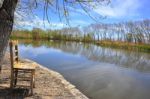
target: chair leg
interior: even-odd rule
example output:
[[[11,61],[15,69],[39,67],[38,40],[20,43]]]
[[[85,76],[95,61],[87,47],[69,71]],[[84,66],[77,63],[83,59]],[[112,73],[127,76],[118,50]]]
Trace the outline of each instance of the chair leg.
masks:
[[[35,88],[35,70],[33,70],[33,88]]]
[[[18,70],[15,70],[15,77],[14,86],[16,86],[17,82]]]
[[[18,74],[18,70],[16,70],[15,73],[15,87],[17,84],[17,80]]]
[[[10,87],[12,90],[14,86],[14,82],[13,84],[14,81],[14,78],[12,76],[11,79]]]
[[[12,70],[11,73],[11,79],[10,88],[13,89],[14,87],[14,70]]]
[[[33,85],[34,87],[33,82],[33,77],[34,71],[32,71],[31,74],[31,80],[30,84],[31,90],[31,95],[33,95]]]

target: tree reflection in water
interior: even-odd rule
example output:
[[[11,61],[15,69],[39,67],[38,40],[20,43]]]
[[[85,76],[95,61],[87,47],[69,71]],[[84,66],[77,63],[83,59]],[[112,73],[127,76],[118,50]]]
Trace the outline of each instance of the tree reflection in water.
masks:
[[[42,41],[24,40],[20,40],[20,43],[22,43],[27,46],[28,45],[32,45],[34,47],[44,46],[53,48],[58,49],[62,51],[67,53],[78,54],[83,56],[89,59],[90,60],[101,62],[111,63],[112,64],[116,64],[117,66],[121,66],[127,68],[132,68],[142,72],[150,71],[150,54],[148,53],[137,52],[131,51],[120,50],[118,49],[106,48],[94,45],[94,44],[81,43],[73,42],[69,42],[51,41]]]

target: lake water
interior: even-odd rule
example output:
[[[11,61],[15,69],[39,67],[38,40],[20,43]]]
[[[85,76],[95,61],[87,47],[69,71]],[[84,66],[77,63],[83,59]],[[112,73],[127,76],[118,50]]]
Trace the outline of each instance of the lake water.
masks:
[[[105,48],[91,44],[77,43],[73,42],[45,41],[47,42],[41,41],[20,41],[19,48],[19,53],[21,57],[30,59],[35,61],[40,64],[45,66],[60,73],[69,81],[73,84],[82,92],[91,99],[150,99],[150,53],[133,52],[122,50],[107,48]]]

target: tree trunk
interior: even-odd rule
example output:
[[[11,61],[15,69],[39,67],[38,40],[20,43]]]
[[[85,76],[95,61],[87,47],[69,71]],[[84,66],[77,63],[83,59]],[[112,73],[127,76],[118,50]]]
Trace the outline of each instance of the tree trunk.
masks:
[[[0,67],[1,69],[2,61],[3,57],[6,50],[6,49],[10,35],[12,31],[13,25],[14,16],[14,12],[16,7],[16,5],[18,1],[19,0],[4,0],[2,5],[0,9]]]

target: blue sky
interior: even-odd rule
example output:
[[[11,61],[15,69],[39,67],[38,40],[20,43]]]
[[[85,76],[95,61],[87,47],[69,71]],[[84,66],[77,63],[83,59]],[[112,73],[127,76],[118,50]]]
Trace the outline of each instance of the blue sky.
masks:
[[[110,4],[106,6],[99,5],[94,8],[91,12],[91,15],[95,17],[98,17],[99,14],[103,16],[106,16],[106,18],[102,19],[104,18],[97,19],[97,22],[108,23],[115,23],[129,21],[133,21],[146,19],[150,19],[150,1],[148,0],[112,0]],[[60,29],[64,27],[67,27],[65,20],[60,21],[58,17],[58,14],[51,13],[51,11],[50,10],[48,14],[50,17],[50,25],[47,20],[44,20],[43,22],[43,10],[39,8],[35,10],[34,11],[35,15],[33,18],[32,15],[29,17],[23,19],[25,20],[19,20],[23,17],[17,13],[15,14],[17,17],[15,23],[16,21],[16,25],[19,29],[19,27],[23,27],[25,29],[31,29],[34,27],[38,27],[44,29]],[[80,7],[76,6],[76,10],[72,10],[72,8],[70,8],[69,18],[70,20],[70,24],[72,27],[79,26],[85,26],[96,22],[88,16]]]

